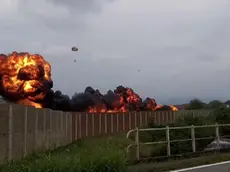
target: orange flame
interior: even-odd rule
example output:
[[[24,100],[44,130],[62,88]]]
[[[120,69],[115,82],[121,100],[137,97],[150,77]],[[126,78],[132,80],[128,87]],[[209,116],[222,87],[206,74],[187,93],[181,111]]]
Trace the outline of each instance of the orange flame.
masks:
[[[0,55],[1,59],[0,64],[0,75],[2,82],[2,88],[8,97],[22,100],[18,101],[23,104],[24,97],[30,100],[35,101],[42,101],[46,95],[48,88],[47,83],[52,82],[51,77],[51,67],[49,63],[45,61],[43,57],[37,54],[33,55],[26,53],[22,53],[12,52],[14,53],[7,55],[9,56],[4,55]],[[35,105],[36,107],[40,107],[40,105]]]
[[[170,106],[173,112],[174,111],[178,111],[178,108],[172,105],[170,105]]]
[[[30,101],[31,100],[26,99],[22,99],[16,102],[19,104],[22,104],[28,106],[32,106],[36,108],[42,108],[42,105],[38,103]]]

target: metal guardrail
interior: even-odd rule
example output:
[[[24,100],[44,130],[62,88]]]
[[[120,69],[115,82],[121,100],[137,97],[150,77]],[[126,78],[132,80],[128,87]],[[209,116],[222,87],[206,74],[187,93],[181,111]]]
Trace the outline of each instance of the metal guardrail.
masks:
[[[135,146],[136,148],[136,160],[140,160],[140,146],[143,145],[165,144],[167,144],[167,156],[171,156],[171,148],[170,143],[178,142],[182,142],[191,141],[192,143],[192,151],[195,152],[196,152],[196,141],[199,140],[212,139],[216,138],[217,142],[217,146],[219,149],[220,145],[220,138],[219,127],[230,127],[230,124],[221,124],[215,123],[217,124],[209,125],[205,125],[195,126],[193,125],[189,126],[175,127],[171,127],[167,126],[163,128],[147,128],[141,129],[137,127],[136,128],[129,131],[126,136],[127,138],[128,139],[129,139],[131,134],[134,133],[135,133],[135,143],[133,144],[128,145],[126,149],[126,153],[128,154],[131,147]],[[151,131],[164,131],[165,129],[166,135],[166,139],[165,141],[151,142],[140,142],[139,136],[140,134],[140,132]],[[191,131],[191,137],[192,138],[188,139],[170,140],[170,130],[178,130],[180,129],[190,129]],[[195,129],[199,129],[197,128],[215,128],[215,137],[209,136],[211,137],[204,137],[196,138],[195,135]]]

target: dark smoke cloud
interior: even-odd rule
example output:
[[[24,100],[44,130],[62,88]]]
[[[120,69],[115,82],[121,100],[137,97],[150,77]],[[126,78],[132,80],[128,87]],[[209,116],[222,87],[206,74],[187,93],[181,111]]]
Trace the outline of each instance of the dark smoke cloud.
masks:
[[[103,98],[106,104],[109,109],[115,109],[116,107],[121,108],[122,105],[120,101],[120,97],[112,91],[110,90],[107,92],[108,93],[104,95]]]
[[[55,110],[70,111],[85,112],[89,110],[89,107],[93,107],[97,109],[97,110],[101,109],[110,110],[118,110],[118,111],[123,108],[124,108],[128,111],[153,110],[152,109],[152,108],[157,106],[156,102],[154,99],[148,98],[146,98],[143,102],[139,95],[136,94],[131,88],[120,86],[117,87],[114,91],[110,90],[105,94],[104,95],[100,93],[100,91],[89,86],[85,89],[85,91],[81,93],[75,93],[71,98],[67,95],[62,94],[61,91],[52,92],[52,90],[47,98],[47,102],[52,102],[51,104],[49,103],[45,104],[47,108],[51,108]],[[164,106],[164,110],[170,110],[170,107],[166,106]]]
[[[72,97],[72,106],[74,111],[87,111],[89,107],[97,106],[98,108],[102,108],[104,104],[103,99],[103,95],[98,91],[100,90],[95,90],[91,87],[87,87],[84,92],[85,93],[78,93],[80,94],[75,93]]]

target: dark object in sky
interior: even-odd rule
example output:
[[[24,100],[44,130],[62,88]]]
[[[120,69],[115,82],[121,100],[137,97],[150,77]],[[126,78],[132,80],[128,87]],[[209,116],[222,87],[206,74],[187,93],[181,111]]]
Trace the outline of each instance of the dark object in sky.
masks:
[[[140,70],[137,71],[140,72]]]
[[[78,48],[76,47],[72,47],[72,51],[78,51]]]
[[[76,60],[73,61],[76,62]]]

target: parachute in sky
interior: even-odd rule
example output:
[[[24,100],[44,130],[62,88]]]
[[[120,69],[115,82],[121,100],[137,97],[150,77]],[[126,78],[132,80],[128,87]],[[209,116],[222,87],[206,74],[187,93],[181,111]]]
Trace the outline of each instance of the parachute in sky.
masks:
[[[78,48],[76,47],[72,47],[72,51],[78,51]]]

